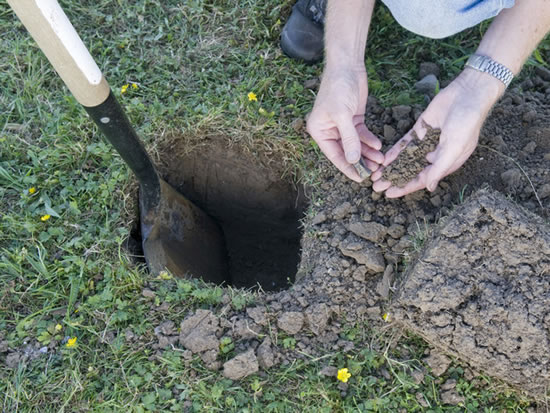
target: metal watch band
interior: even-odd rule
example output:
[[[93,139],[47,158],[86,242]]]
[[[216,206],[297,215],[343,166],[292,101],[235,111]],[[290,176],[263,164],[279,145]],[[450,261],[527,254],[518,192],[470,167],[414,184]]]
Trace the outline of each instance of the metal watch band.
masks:
[[[508,87],[514,77],[514,73],[505,66],[497,62],[486,56],[474,54],[470,57],[466,63],[465,67],[470,67],[476,70],[487,73],[493,76],[499,80],[506,86],[504,87]]]

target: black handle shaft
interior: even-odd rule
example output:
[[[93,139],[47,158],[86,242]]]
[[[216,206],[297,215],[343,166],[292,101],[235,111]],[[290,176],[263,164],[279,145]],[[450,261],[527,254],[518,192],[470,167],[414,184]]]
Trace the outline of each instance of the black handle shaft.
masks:
[[[129,121],[123,109],[111,91],[107,99],[99,105],[94,107],[88,107],[84,106],[85,109],[107,139],[114,147],[134,173],[139,181],[141,189],[141,202],[146,211],[153,209],[159,204],[160,196],[160,183],[158,174],[154,165],[147,153],[144,146]]]

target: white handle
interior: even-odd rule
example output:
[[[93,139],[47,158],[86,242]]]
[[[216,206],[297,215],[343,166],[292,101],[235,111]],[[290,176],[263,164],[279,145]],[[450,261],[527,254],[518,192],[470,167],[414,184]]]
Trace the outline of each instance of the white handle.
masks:
[[[56,0],[8,0],[9,4],[79,103],[88,107],[94,107],[104,102],[109,94],[110,88],[100,70],[62,9]]]

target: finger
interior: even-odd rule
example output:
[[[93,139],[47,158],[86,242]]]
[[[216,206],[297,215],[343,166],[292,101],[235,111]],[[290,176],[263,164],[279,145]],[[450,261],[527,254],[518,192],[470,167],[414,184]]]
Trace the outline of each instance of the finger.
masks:
[[[386,190],[385,195],[388,198],[397,198],[422,189],[425,188],[425,179],[419,175],[414,179],[408,183],[403,187],[392,186]]]
[[[339,117],[336,123],[337,128],[340,134],[345,155],[347,162],[351,164],[358,162],[361,155],[361,143],[356,129],[351,117],[345,116],[345,115]]]
[[[379,138],[375,135],[367,128],[365,124],[361,122],[362,123],[356,123],[356,127],[360,140],[372,148],[378,150],[382,149],[382,143]]]
[[[391,188],[391,182],[389,181],[382,180],[378,180],[374,182],[373,183],[372,187],[375,192],[381,192],[386,191],[390,186]]]
[[[363,143],[361,146],[361,152],[364,157],[368,160],[370,160],[378,165],[382,163],[385,159],[383,154],[379,151],[375,150]]]
[[[359,175],[355,169],[346,159],[343,151],[341,146],[339,142],[334,140],[329,140],[321,139],[317,141],[317,142],[321,150],[330,161],[343,173],[349,178],[357,182],[363,182]]]
[[[442,179],[450,173],[451,173],[451,169],[455,164],[456,158],[456,154],[449,152],[440,151],[438,151],[438,156],[434,163],[428,168],[426,168],[426,187],[431,193],[435,190],[440,180]]]
[[[384,167],[382,166],[375,171],[373,173],[371,176],[371,180],[374,181],[375,181],[379,180],[382,176],[384,169]]]

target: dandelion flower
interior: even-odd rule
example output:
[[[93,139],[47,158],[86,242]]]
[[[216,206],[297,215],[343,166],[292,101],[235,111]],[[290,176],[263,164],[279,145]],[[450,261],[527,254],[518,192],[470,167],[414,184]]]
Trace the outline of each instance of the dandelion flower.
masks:
[[[50,219],[52,217],[48,214],[41,216],[40,220],[44,222]]]
[[[36,192],[36,188],[34,187],[32,187],[28,189],[29,194],[34,194]]]
[[[351,377],[351,373],[349,373],[348,368],[341,368],[343,369],[339,369],[337,373],[337,379],[343,382],[343,383],[347,383],[349,378]]]
[[[391,321],[391,314],[388,312],[387,312],[382,315],[383,320],[388,323]]]
[[[258,99],[257,100],[257,95],[253,92],[249,92],[247,96],[248,96],[248,100],[251,101],[257,101]]]
[[[122,86],[121,89],[121,94],[127,93],[126,92],[129,86],[129,84],[126,84]]]
[[[76,346],[77,338],[78,337],[71,337],[73,338],[69,338],[66,344],[67,349],[68,348],[72,348]]]
[[[56,324],[55,329],[55,331],[60,331],[62,329],[62,325],[60,324]]]
[[[138,89],[138,85],[136,83],[132,83],[131,85],[133,89]]]

